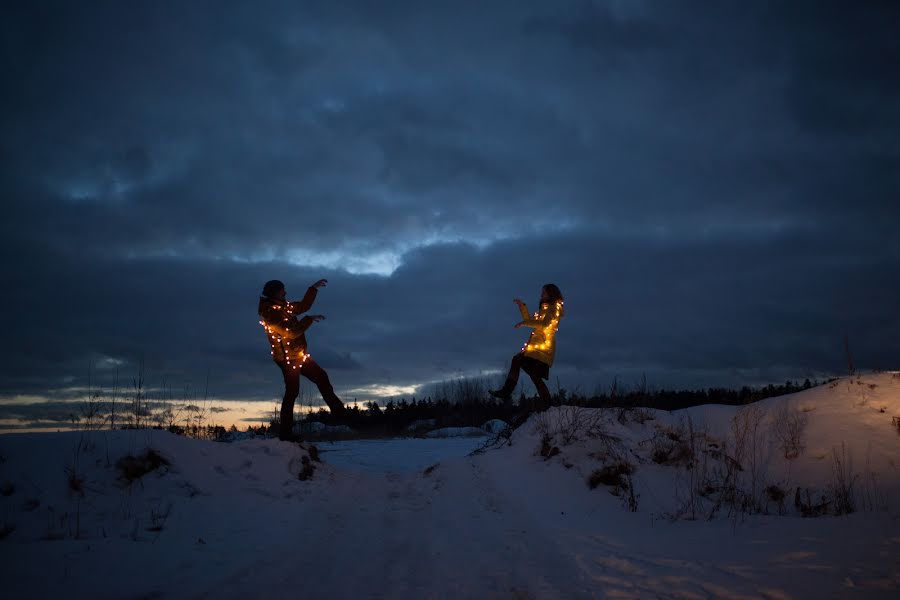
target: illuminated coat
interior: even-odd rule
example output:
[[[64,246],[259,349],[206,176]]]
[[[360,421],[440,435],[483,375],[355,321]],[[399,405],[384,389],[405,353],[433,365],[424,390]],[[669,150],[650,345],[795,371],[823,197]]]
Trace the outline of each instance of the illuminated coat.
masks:
[[[564,314],[562,300],[554,303],[541,303],[540,310],[530,315],[525,305],[519,305],[524,325],[534,329],[522,350],[525,356],[534,358],[552,367],[555,353],[555,337],[560,321]]]
[[[266,331],[275,362],[296,368],[300,367],[308,356],[305,332],[314,321],[309,315],[298,319],[299,314],[308,311],[312,306],[317,294],[317,288],[310,287],[300,302],[277,301],[266,297],[259,298],[258,313],[261,318],[260,323]]]

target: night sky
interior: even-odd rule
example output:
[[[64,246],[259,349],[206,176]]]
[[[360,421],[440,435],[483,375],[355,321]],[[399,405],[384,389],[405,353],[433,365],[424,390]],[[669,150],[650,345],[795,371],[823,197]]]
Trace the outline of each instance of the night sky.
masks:
[[[0,358],[0,393],[7,413],[22,414],[24,401],[83,399],[86,386],[130,382],[142,359],[149,388],[208,388],[219,401],[280,398],[283,386],[255,310],[264,281],[279,278],[296,300],[319,277],[329,279],[312,311],[328,318],[308,331],[310,350],[346,401],[375,399],[458,376],[500,375],[527,336],[512,299],[519,296],[535,309],[542,284],[556,282],[567,300],[550,381],[586,393],[645,377],[655,387],[743,386],[845,372],[844,335],[859,368],[900,368],[900,4],[892,2],[512,2],[107,2],[9,2],[3,7],[0,163],[3,343]]]

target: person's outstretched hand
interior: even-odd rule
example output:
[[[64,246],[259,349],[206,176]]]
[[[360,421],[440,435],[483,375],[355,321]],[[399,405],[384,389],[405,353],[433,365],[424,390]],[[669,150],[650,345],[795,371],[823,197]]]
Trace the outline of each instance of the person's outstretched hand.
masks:
[[[327,285],[327,279],[320,279],[311,286],[311,287],[315,288],[319,288],[324,287]]]
[[[517,298],[516,298],[512,301],[519,307],[521,307],[525,305],[525,304],[521,299]]]
[[[320,321],[325,320],[326,317],[324,315],[320,315],[316,314],[318,315],[308,315],[312,320],[314,323]]]
[[[525,325],[524,321],[522,322],[520,322],[514,325],[514,328],[518,329],[524,327]]]

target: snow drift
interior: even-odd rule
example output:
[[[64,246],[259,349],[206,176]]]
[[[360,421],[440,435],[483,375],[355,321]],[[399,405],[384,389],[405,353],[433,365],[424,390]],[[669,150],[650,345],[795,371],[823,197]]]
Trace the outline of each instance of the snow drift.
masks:
[[[7,597],[253,597],[276,592],[306,598],[363,597],[718,598],[895,597],[900,589],[900,480],[897,463],[900,445],[900,374],[884,373],[843,379],[810,390],[741,407],[705,406],[669,413],[648,410],[553,408],[491,438],[355,441],[309,447],[273,440],[252,439],[226,444],[188,439],[156,430],[0,435],[0,551],[7,571]]]

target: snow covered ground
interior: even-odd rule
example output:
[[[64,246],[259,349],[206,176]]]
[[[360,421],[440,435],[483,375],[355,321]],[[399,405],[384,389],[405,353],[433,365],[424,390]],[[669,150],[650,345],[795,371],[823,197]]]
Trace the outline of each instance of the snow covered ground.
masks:
[[[669,413],[650,411],[594,411],[561,407],[533,417],[496,448],[468,457],[486,438],[377,440],[319,444],[322,463],[312,461],[307,448],[273,440],[248,440],[227,444],[193,440],[158,431],[15,434],[0,436],[0,556],[4,577],[3,597],[154,598],[209,597],[394,598],[900,598],[900,432],[891,417],[900,417],[900,374],[884,373],[849,379],[746,407],[705,406]],[[856,510],[834,517],[845,505]],[[829,514],[803,519],[802,512]]]

